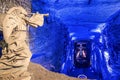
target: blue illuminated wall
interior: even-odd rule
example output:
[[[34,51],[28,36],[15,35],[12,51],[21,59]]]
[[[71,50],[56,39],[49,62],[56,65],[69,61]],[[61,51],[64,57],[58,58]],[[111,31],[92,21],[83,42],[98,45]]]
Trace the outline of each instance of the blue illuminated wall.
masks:
[[[114,15],[110,16],[110,18],[102,25],[100,26],[103,26],[103,29],[99,31],[98,29],[97,35],[94,38],[92,44],[92,51],[93,53],[92,58],[93,62],[92,64],[94,65],[92,65],[96,72],[97,71],[99,73],[100,77],[104,80],[118,80],[120,79],[120,75],[119,71],[120,73],[119,67],[120,69],[120,54],[119,50],[120,52],[120,47],[119,42],[120,38],[119,34],[120,36],[120,22],[119,24],[120,20],[120,11],[117,11]]]
[[[92,75],[87,75],[91,78],[101,79],[106,80],[119,80],[119,72],[120,64],[119,48],[120,44],[119,42],[120,36],[119,38],[120,15],[119,17],[120,11],[119,13],[120,5],[120,1],[118,0],[32,0],[32,12],[36,12],[37,11],[41,13],[49,13],[50,15],[49,17],[45,17],[45,23],[43,27],[40,27],[36,29],[34,28],[30,28],[30,42],[31,48],[33,55],[31,61],[38,63],[50,70],[60,72],[68,75],[67,72],[69,70],[78,70],[78,71],[75,75],[73,71],[73,75],[69,75],[71,76],[77,77],[81,72],[82,74],[83,69],[77,69],[74,67],[72,58],[73,52],[72,53],[73,47],[73,41],[78,39],[79,40],[91,40],[91,52],[92,50],[91,57],[91,67],[86,70],[87,74],[94,74]]]
[[[36,12],[37,11],[43,14],[45,13],[49,13],[51,15],[48,17],[43,17],[45,18],[45,22],[43,26],[36,29],[37,28],[34,28],[30,27],[30,44],[31,50],[33,54],[31,61],[35,62],[42,65],[46,68],[50,70],[59,72],[61,68],[62,62],[64,58],[65,52],[65,46],[67,39],[67,28],[60,22],[58,18],[56,18],[54,14],[55,14],[55,11],[51,9],[53,8],[46,5],[48,4],[45,4],[45,3],[38,0],[39,1],[34,0],[36,1],[33,0],[32,9],[33,12]]]

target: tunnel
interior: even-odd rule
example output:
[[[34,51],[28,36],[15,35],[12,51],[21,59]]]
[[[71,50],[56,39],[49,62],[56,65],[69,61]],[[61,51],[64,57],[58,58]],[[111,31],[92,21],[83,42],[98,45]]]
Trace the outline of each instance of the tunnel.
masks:
[[[37,28],[29,27],[29,44],[32,54],[31,62],[33,62],[41,65],[48,70],[54,72],[81,79],[96,80],[120,80],[120,1],[118,0],[30,0],[31,2],[31,9],[32,13],[34,13],[38,12],[42,14],[49,13],[49,17],[43,17],[45,18],[44,22],[45,22],[43,26]],[[1,42],[3,40],[2,33],[1,31],[0,33],[0,38]],[[0,56],[2,52],[2,48],[0,48]],[[0,45],[1,45],[5,44],[0,42]],[[1,46],[0,47],[4,47],[5,46]]]
[[[32,12],[34,12],[38,11],[41,13],[48,13],[51,15],[47,18],[45,18],[45,23],[43,27],[38,29],[30,28],[30,45],[32,45],[31,50],[33,54],[31,61],[40,64],[50,71],[57,72],[61,74],[64,74],[69,76],[78,78],[83,79],[85,78],[99,80],[118,80],[120,79],[120,75],[119,71],[120,66],[119,61],[120,63],[120,56],[119,54],[120,50],[119,48],[120,42],[119,43],[120,38],[119,34],[120,18],[120,10],[119,12],[120,6],[120,1],[118,0],[65,0],[32,0]]]

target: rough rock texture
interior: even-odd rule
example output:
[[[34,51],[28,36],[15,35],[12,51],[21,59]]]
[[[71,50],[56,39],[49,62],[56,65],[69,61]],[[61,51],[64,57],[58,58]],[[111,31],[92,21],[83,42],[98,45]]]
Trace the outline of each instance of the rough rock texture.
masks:
[[[119,75],[120,69],[120,43],[119,44],[120,40],[120,22],[119,24],[120,20],[120,11],[117,12],[108,19],[105,25],[103,25],[104,29],[100,31],[102,32],[100,33],[98,32],[93,40],[92,49],[93,55],[92,60],[93,58],[93,66],[95,70],[99,73],[100,77],[104,80],[119,80],[120,78],[120,73]],[[98,66],[99,64],[99,68]]]
[[[104,22],[108,17],[109,19],[109,16],[113,14],[118,10],[119,10],[120,6],[120,4],[119,0],[108,0],[110,1],[104,0],[32,0],[33,4],[32,3],[33,8],[35,7],[34,11],[35,10],[37,11],[46,10],[46,12],[51,12],[49,13],[54,14],[55,17],[59,18],[61,22],[67,25],[84,25],[82,26],[89,24],[90,21],[91,25],[93,23],[99,23]],[[39,6],[40,4],[42,7],[42,8]],[[50,13],[52,12],[54,11],[54,13]]]
[[[31,61],[38,63],[42,65],[46,68],[53,71],[60,71],[62,60],[62,59],[64,55],[64,48],[65,48],[64,44],[66,40],[65,41],[66,37],[65,39],[66,35],[66,31],[64,30],[67,30],[63,27],[64,26],[56,22],[52,22],[48,24],[46,24],[41,28],[42,27],[35,29],[30,29],[30,44],[31,50],[33,54]]]
[[[61,68],[62,62],[65,51],[65,45],[63,44],[66,44],[66,38],[68,34],[67,35],[67,31],[65,25],[62,24],[54,15],[55,11],[50,10],[49,12],[48,9],[49,8],[45,8],[43,4],[40,2],[35,1],[34,3],[33,1],[32,11],[34,12],[39,11],[41,13],[48,13],[51,15],[45,19],[45,23],[43,27],[40,27],[36,29],[32,28],[30,28],[30,40],[31,50],[33,54],[33,56],[31,60],[32,61],[38,63],[42,65],[46,68],[50,70],[59,72]],[[34,5],[34,4],[38,4],[37,7],[35,6]],[[50,6],[46,6],[48,7]],[[42,6],[39,6],[40,5]]]
[[[66,75],[52,72],[47,70],[43,67],[39,65],[34,63],[30,63],[29,70],[32,74],[33,73],[32,79],[30,80],[88,80],[86,79],[79,79],[71,77],[66,76]]]
[[[104,32],[104,33],[106,37],[106,42],[109,54],[110,58],[109,56],[109,60],[108,63],[112,70],[111,71],[110,76],[113,78],[109,80],[115,79],[113,80],[119,80],[120,78],[120,72],[119,74],[120,70],[120,11],[119,11],[117,12],[112,16],[111,15],[111,19],[108,20],[108,24],[105,29]]]
[[[101,68],[102,68],[102,66],[106,67],[101,70],[103,71],[106,71],[108,69],[106,61],[105,56],[108,55],[105,51],[105,54],[104,52],[106,49],[106,41],[105,41],[106,37],[102,34],[100,32],[101,32],[100,29],[105,26],[106,26],[107,19],[111,17],[114,13],[120,9],[120,1],[118,0],[32,0],[32,11],[34,12],[38,11],[41,13],[45,13],[49,12],[50,13],[50,17],[44,21],[47,23],[43,26],[43,28],[36,30],[35,29],[32,31],[37,31],[34,33],[31,32],[31,34],[36,38],[32,39],[31,40],[31,44],[32,42],[35,46],[32,46],[31,49],[33,52],[33,56],[32,61],[43,65],[45,67],[50,70],[56,71],[60,71],[60,68],[62,68],[62,62],[63,64],[66,60],[68,56],[66,52],[66,44],[68,45],[69,37],[68,39],[69,35],[71,39],[69,40],[82,39],[94,39],[93,42],[93,44],[95,44],[93,49],[97,55],[95,55],[94,59],[92,62],[93,68],[97,70],[96,71],[101,78],[102,74],[102,72],[104,77],[107,76],[105,77],[109,76],[103,72],[99,71],[100,69],[96,69],[97,66],[95,65],[98,63],[102,65]],[[70,59],[69,63],[71,64],[65,64],[68,65],[73,64]],[[100,43],[101,40],[104,40],[104,43]],[[68,49],[71,49],[67,52],[71,51],[72,52],[71,48],[68,47]],[[102,35],[105,39],[101,39],[101,37]],[[39,45],[36,50],[36,48],[35,45]],[[97,30],[98,32],[91,32],[94,31]],[[38,33],[41,36],[37,36]],[[99,53],[102,52],[103,52],[103,54]],[[119,24],[119,19],[118,22]],[[102,61],[103,63],[100,62]],[[65,67],[68,68],[70,67]],[[44,42],[44,46],[43,44]]]
[[[35,28],[30,29],[31,36],[30,44],[31,42],[31,49],[33,53],[32,61],[41,64],[48,69],[53,71],[57,71],[59,72],[63,62],[66,61],[67,56],[65,51],[67,43],[68,38],[66,37],[71,36],[72,41],[73,40],[77,38],[80,39],[93,39],[92,49],[93,55],[91,56],[92,60],[92,66],[98,74],[100,78],[104,79],[105,80],[119,80],[120,57],[119,52],[120,52],[119,47],[119,27],[120,19],[118,13],[112,16],[110,16],[120,9],[120,1],[118,0],[32,0],[32,11],[34,12],[38,11],[41,13],[48,13],[49,11],[50,15],[49,18],[45,19],[45,23],[46,23],[42,28],[34,29]],[[19,3],[18,0],[5,0],[0,0],[2,2],[0,2],[2,6],[6,7],[4,2],[12,3],[16,2],[15,1]],[[106,26],[105,30],[101,33],[101,28],[103,27]],[[2,9],[1,11],[5,12],[5,8],[1,7],[0,9]],[[24,3],[28,5],[30,4],[25,0],[19,0],[20,1],[25,1],[28,3]],[[98,32],[92,32],[93,29],[97,31]],[[107,19],[108,18],[111,20],[106,21]],[[72,64],[71,60],[70,63]],[[95,28],[99,27],[98,28],[98,29]],[[68,49],[70,49],[69,46]],[[69,50],[72,51],[72,50],[73,49]],[[68,30],[69,32],[66,31]]]

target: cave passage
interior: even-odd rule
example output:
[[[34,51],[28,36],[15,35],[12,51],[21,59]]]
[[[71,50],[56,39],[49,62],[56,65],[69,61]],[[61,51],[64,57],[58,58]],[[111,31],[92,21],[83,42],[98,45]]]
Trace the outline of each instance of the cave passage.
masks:
[[[40,64],[50,71],[58,72],[60,73],[79,78],[84,78],[100,80],[120,80],[120,52],[119,48],[120,36],[120,9],[120,1],[118,0],[32,0],[32,12],[48,13],[51,15],[46,19],[45,17],[45,23],[43,27],[42,28],[34,29],[30,29],[30,33],[32,37],[30,40],[31,50],[33,54],[31,61]]]
[[[62,73],[66,74],[70,76],[75,77],[82,79],[89,78],[87,79],[91,79],[100,80],[98,73],[94,71],[94,69],[92,67],[91,62],[91,58],[90,60],[91,56],[91,40],[82,40],[79,39],[72,41],[72,46],[70,46],[74,48],[70,48],[73,50],[72,53],[70,53],[67,57],[67,58],[62,67],[61,72]]]
[[[21,4],[27,8],[28,8],[28,11],[32,11],[32,13],[34,13],[38,12],[43,14],[45,13],[49,13],[49,16],[46,18],[45,16],[45,24],[41,27],[35,28],[29,27],[29,39],[30,47],[33,57],[32,55],[31,61],[33,62],[41,65],[47,69],[51,71],[56,72],[70,76],[83,79],[85,78],[99,80],[120,80],[120,27],[120,1],[118,0],[20,0],[20,5]],[[18,2],[19,2],[18,0],[14,1],[15,0],[0,0],[1,8],[1,12],[5,10],[10,6],[12,6],[11,3]],[[8,46],[4,43],[2,32],[2,31],[0,31],[0,57],[2,54],[2,47]],[[29,4],[29,3],[30,1],[31,3],[31,8]],[[6,5],[9,3],[10,5]]]

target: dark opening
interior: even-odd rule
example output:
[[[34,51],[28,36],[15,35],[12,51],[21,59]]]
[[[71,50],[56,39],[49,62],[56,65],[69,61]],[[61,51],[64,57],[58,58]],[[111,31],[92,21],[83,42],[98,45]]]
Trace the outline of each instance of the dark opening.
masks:
[[[88,41],[78,41],[74,43],[74,64],[75,66],[80,68],[81,67],[89,67],[90,65],[90,42]]]

